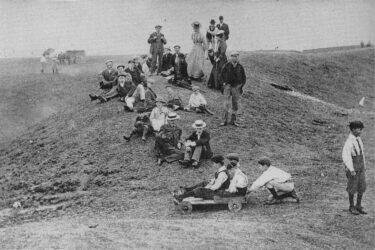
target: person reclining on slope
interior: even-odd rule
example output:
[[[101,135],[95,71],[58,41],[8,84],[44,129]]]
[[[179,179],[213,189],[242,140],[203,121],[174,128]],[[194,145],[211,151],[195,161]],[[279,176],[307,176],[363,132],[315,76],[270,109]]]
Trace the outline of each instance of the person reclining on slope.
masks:
[[[107,69],[103,70],[99,76],[101,77],[101,81],[99,83],[100,89],[111,89],[114,85],[115,87],[117,76],[117,72],[114,68],[113,70],[113,62],[112,60],[108,60],[105,62]]]
[[[169,112],[167,119],[167,124],[162,125],[159,132],[156,134],[155,143],[155,150],[157,158],[158,163],[159,167],[165,160],[169,163],[182,159],[185,153],[181,150],[182,142],[181,137],[182,133],[182,129],[176,125],[176,121],[180,119],[180,117],[177,113],[173,112]]]
[[[185,141],[185,151],[184,160],[180,160],[179,163],[186,167],[191,167],[198,168],[201,158],[205,159],[209,159],[212,157],[212,153],[210,145],[210,135],[208,131],[203,129],[206,127],[206,123],[202,120],[196,120],[192,126],[195,130]]]
[[[117,85],[113,87],[110,91],[104,91],[106,92],[99,94],[101,95],[93,95],[89,94],[90,97],[92,101],[98,99],[103,103],[108,101],[116,97],[120,97],[120,101],[124,101],[125,96],[133,89],[131,88],[135,88],[135,86],[132,81],[130,74],[126,73],[119,73],[118,77],[117,78]]]
[[[173,110],[177,111],[178,110],[183,110],[184,108],[182,100],[180,96],[173,90],[171,86],[167,86],[166,88],[167,94],[167,98],[166,103],[167,105],[171,105],[173,106]]]
[[[133,81],[135,85],[138,85],[142,83],[146,83],[146,80],[144,76],[142,76],[140,70],[135,65],[135,61],[133,60],[129,60],[128,62],[128,66],[125,70],[125,72],[131,74],[132,78]]]
[[[177,62],[174,67],[174,77],[171,79],[167,82],[180,87],[184,88],[192,90],[191,83],[189,76],[187,72],[187,64],[185,60],[185,56],[184,54],[180,54],[179,53]]]
[[[144,106],[145,104],[145,92],[146,92],[144,83],[140,83],[142,84],[139,84],[135,87],[134,85],[133,87],[128,93],[125,98],[125,101],[124,110],[130,112],[134,112],[135,105],[140,106]]]
[[[157,96],[155,92],[153,91],[152,87],[153,83],[152,79],[148,79],[146,84],[144,85],[145,95],[144,101],[142,103],[142,100],[134,105],[134,109],[135,109],[137,113],[141,113],[148,112],[152,111],[155,106],[156,108],[156,100]]]
[[[290,197],[295,199],[299,203],[299,198],[296,193],[294,187],[294,183],[290,181],[292,175],[278,168],[271,165],[271,161],[267,158],[263,158],[258,161],[261,168],[266,170],[262,174],[251,186],[249,190],[251,192],[253,192],[264,186],[269,190],[271,194],[268,198],[267,204],[273,204],[277,202],[282,200],[282,199]]]
[[[164,98],[158,97],[156,99],[156,106],[152,111],[150,115],[150,121],[152,126],[154,130],[155,131],[159,132],[161,127],[162,126],[166,124],[166,119],[169,112],[167,108],[167,107],[164,106],[165,104]]]
[[[146,142],[146,137],[147,135],[151,135],[153,131],[148,114],[144,114],[146,115],[138,115],[134,124],[134,127],[129,136],[124,135],[123,137],[126,141],[130,141],[131,137],[134,135],[141,135],[142,137],[142,141]]]
[[[193,92],[190,97],[188,105],[185,108],[186,111],[194,111],[198,113],[206,113],[212,115],[213,115],[213,112],[206,108],[207,104],[207,102],[204,96],[200,92],[200,87],[198,86],[193,86],[192,88]]]
[[[217,155],[211,158],[212,163],[213,161],[213,166],[218,169],[215,173],[213,178],[209,181],[205,181],[201,182],[196,185],[189,187],[180,187],[180,192],[175,194],[174,193],[174,198],[180,202],[185,198],[189,197],[193,197],[207,199],[212,199],[217,196],[223,193],[230,185],[230,178],[229,173],[226,166],[224,162],[224,157],[221,155]]]

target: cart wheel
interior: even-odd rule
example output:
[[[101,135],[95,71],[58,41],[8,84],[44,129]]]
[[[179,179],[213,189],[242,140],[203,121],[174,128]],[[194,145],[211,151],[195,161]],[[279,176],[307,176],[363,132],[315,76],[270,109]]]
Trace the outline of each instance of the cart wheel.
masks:
[[[241,210],[242,206],[241,202],[239,201],[238,201],[233,200],[229,201],[228,205],[228,209],[232,212],[237,212]]]
[[[190,214],[192,211],[192,205],[191,203],[186,201],[182,201],[178,206],[178,208],[181,214]]]

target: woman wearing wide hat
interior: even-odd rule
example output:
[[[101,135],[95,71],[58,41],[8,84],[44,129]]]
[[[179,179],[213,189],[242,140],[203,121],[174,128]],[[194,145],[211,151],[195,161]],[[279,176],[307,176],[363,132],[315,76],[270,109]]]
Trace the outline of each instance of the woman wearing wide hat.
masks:
[[[218,31],[217,27],[215,25],[215,21],[216,20],[212,19],[206,33],[206,37],[208,45],[208,49],[213,49],[211,50],[216,51],[216,34]]]
[[[206,41],[205,37],[203,35],[200,31],[201,24],[197,21],[191,24],[194,30],[191,36],[191,38],[193,42],[193,47],[191,51],[188,55],[186,60],[188,65],[187,70],[190,77],[194,80],[200,80],[204,75],[203,71],[203,67],[205,59]]]
[[[208,131],[204,129],[206,127],[206,123],[202,120],[196,120],[192,126],[196,130],[185,140],[185,149],[184,160],[178,161],[183,165],[187,167],[192,166],[195,168],[199,167],[199,165],[201,158],[208,159],[212,157],[212,153],[210,145],[210,135]]]
[[[176,123],[180,118],[178,114],[174,112],[170,112],[167,117],[167,124],[161,126],[159,133],[157,133],[155,141],[155,147],[156,155],[158,159],[158,165],[162,165],[165,161],[169,163],[182,159],[184,154],[181,150],[182,142],[181,138],[182,132],[181,128],[178,127]]]

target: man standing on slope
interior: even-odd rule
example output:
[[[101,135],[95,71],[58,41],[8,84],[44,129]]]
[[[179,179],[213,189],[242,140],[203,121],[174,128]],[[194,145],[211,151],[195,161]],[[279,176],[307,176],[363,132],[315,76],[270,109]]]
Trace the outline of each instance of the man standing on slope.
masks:
[[[350,131],[351,131],[345,143],[342,154],[342,158],[345,166],[346,174],[348,180],[347,187],[347,191],[349,195],[349,204],[350,202],[349,212],[355,215],[363,214],[367,214],[363,209],[361,205],[362,197],[366,189],[365,167],[365,163],[364,150],[363,143],[360,137],[362,130],[365,127],[361,121],[352,121],[349,125]],[[357,203],[354,207],[354,196],[357,192]]]
[[[152,75],[152,73],[154,73],[156,66],[157,61],[158,63],[158,67],[157,71],[159,75],[162,69],[162,59],[164,50],[164,46],[167,42],[164,36],[160,31],[162,27],[161,25],[156,25],[155,27],[156,31],[151,34],[148,40],[148,42],[150,45],[150,52],[152,55],[152,63],[150,71]]]
[[[237,52],[232,52],[230,56],[230,61],[223,66],[221,73],[221,77],[223,84],[224,106],[223,122],[219,126],[224,126],[228,125],[240,126],[236,122],[236,117],[238,109],[238,105],[239,99],[243,92],[243,87],[246,82],[246,77],[245,72],[243,66],[239,62],[238,58],[240,54]],[[232,104],[232,112],[230,120],[228,124],[228,119],[230,107],[230,101]]]

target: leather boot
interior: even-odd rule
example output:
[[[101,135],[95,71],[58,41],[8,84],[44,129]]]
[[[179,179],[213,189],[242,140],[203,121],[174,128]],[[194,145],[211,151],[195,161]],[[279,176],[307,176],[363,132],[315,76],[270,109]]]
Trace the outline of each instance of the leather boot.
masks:
[[[229,122],[230,125],[239,126],[236,122],[236,114],[232,114],[231,117],[230,124]]]

